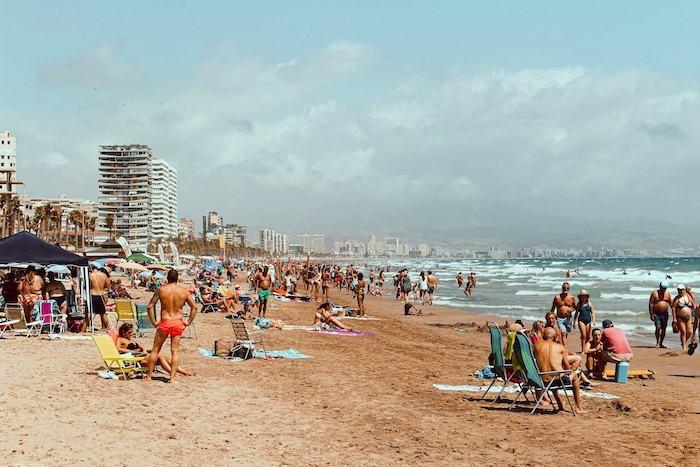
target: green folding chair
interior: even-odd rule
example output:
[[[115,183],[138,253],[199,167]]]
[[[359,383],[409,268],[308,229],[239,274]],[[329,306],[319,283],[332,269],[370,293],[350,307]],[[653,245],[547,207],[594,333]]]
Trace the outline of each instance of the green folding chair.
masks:
[[[497,378],[502,378],[504,383],[496,398],[491,402],[495,403],[500,399],[503,392],[509,383],[513,380],[515,376],[521,373],[519,369],[515,371],[513,364],[505,362],[501,332],[498,326],[495,322],[487,322],[490,335],[491,347],[491,351],[494,356],[493,372],[496,376],[491,383],[480,399],[484,399],[497,380]],[[521,383],[515,382],[522,390]],[[525,380],[524,375],[521,379]]]
[[[544,397],[550,393],[554,394],[554,391],[563,390],[573,415],[576,416],[575,409],[568,394],[567,390],[573,390],[572,384],[565,381],[563,377],[567,374],[571,376],[572,370],[567,370],[543,372],[540,371],[533,353],[530,339],[522,332],[517,332],[514,349],[514,355],[526,379],[526,383],[522,387],[509,409],[510,411],[515,406],[521,395],[525,395],[528,390],[535,392],[536,403],[530,414],[535,413]],[[546,384],[543,379],[542,376],[553,376]],[[541,395],[537,398],[536,391],[541,391]]]

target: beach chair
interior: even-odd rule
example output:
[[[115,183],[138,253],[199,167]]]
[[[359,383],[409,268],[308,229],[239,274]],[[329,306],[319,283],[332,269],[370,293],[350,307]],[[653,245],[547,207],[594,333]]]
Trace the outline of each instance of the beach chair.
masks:
[[[26,316],[22,307],[16,303],[8,303],[5,307],[5,312],[8,319],[9,320],[18,322],[12,326],[14,334],[26,335],[27,338],[33,335],[37,336],[40,334],[42,325],[41,321],[37,320],[30,322],[26,322]]]
[[[134,304],[135,311],[138,331],[138,335],[143,336],[146,330],[155,330],[155,328],[151,322],[148,313],[146,304]]]
[[[115,311],[117,315],[117,325],[119,325],[119,322],[133,322],[136,327],[138,327],[138,323],[135,310],[134,304],[131,300],[127,300],[117,299],[115,302]]]
[[[516,337],[514,351],[514,355],[527,382],[521,387],[521,390],[510,406],[509,410],[513,408],[521,395],[524,395],[528,390],[541,391],[539,398],[535,395],[536,403],[530,414],[534,414],[538,408],[543,398],[550,393],[560,390],[564,391],[567,400],[572,412],[573,417],[577,415],[568,393],[569,390],[573,390],[573,386],[563,380],[563,375],[571,375],[572,370],[568,370],[544,372],[540,371],[533,353],[530,340],[523,332],[517,332]],[[546,384],[543,379],[543,375],[552,377]]]
[[[195,293],[195,299],[196,303],[202,304],[202,308],[199,312],[204,313],[218,312],[219,308],[217,304],[215,303],[205,303],[202,298],[201,294],[197,293],[196,295]]]
[[[496,397],[492,402],[497,402],[500,398],[507,385],[513,380],[516,375],[521,376],[521,370],[515,370],[513,363],[506,363],[504,356],[501,332],[498,326],[495,322],[487,322],[490,335],[491,347],[491,351],[494,356],[493,372],[496,376],[482,396],[482,401],[486,396],[497,380],[497,378],[502,378],[504,382],[500,391]],[[522,384],[517,382],[518,385],[522,392]],[[525,380],[524,375],[521,379]],[[525,395],[527,400],[527,395]]]
[[[125,380],[129,379],[129,375],[141,374],[146,371],[146,368],[142,367],[141,362],[147,357],[127,357],[120,355],[112,337],[108,334],[93,335],[93,339],[96,345],[106,369],[115,372],[118,377],[120,372]]]
[[[56,301],[54,300],[40,300],[38,303],[39,309],[38,320],[41,324],[40,326],[42,330],[46,327],[51,334],[64,332],[67,327],[66,315],[60,313],[60,310]]]
[[[261,346],[266,359],[267,359],[267,352],[262,338],[257,337],[253,338],[251,334],[259,335],[263,331],[258,331],[251,333],[247,330],[245,321],[241,319],[232,319],[231,322],[234,332],[235,344],[231,351],[233,353],[240,349],[245,349],[246,353],[244,358],[248,358],[255,351],[255,346],[259,344]]]
[[[182,336],[192,338],[198,341],[198,337],[196,328],[194,324],[194,323],[186,327],[185,332],[186,336],[184,335]],[[184,310],[184,308],[182,312],[184,321],[188,321],[188,320],[190,316],[191,310]]]
[[[17,319],[12,320],[8,319],[4,320],[6,321],[1,321],[0,324],[0,338],[4,338],[5,331],[12,330],[13,326],[19,324],[21,320]]]

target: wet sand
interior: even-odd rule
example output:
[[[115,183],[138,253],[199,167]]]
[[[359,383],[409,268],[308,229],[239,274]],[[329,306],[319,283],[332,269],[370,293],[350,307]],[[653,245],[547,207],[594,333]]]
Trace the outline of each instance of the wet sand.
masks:
[[[606,381],[595,389],[621,396],[619,402],[584,398],[587,414],[575,417],[563,412],[531,416],[527,408],[507,411],[508,404],[479,401],[476,393],[439,392],[432,384],[483,384],[470,375],[488,362],[489,336],[470,323],[485,324],[487,317],[445,307],[420,307],[430,316],[404,317],[401,303],[369,296],[366,309],[377,321],[346,320],[353,328],[373,332],[372,336],[351,337],[317,334],[299,330],[265,330],[262,334],[269,349],[295,348],[313,359],[235,362],[201,357],[196,348],[211,347],[215,338],[232,338],[230,323],[220,313],[199,315],[196,321],[198,339],[183,339],[181,365],[196,372],[196,377],[181,377],[175,385],[165,384],[165,375],[159,374],[153,382],[101,380],[95,373],[102,367],[95,346],[91,341],[12,337],[0,341],[1,406],[0,419],[5,464],[149,465],[165,462],[180,465],[247,465],[528,464],[697,465],[700,452],[694,428],[699,420],[700,357],[636,346],[631,368],[656,370],[656,380],[631,380],[625,386]],[[292,324],[311,324],[316,304],[272,301],[268,316]],[[350,295],[333,291],[335,302],[350,304]],[[151,333],[141,341],[150,347]],[[151,297],[140,290],[141,302]]]

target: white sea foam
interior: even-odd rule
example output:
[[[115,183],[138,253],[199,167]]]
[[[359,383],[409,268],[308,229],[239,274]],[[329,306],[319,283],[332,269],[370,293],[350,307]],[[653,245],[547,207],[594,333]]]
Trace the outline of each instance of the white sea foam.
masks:
[[[601,299],[610,299],[633,300],[648,300],[649,297],[646,295],[635,294],[621,293],[614,293],[603,292],[601,295]]]
[[[596,310],[596,314],[599,321],[603,320],[599,317],[612,316],[630,316],[637,317],[648,316],[648,311],[619,310]]]
[[[520,296],[547,296],[552,295],[552,292],[548,291],[534,290],[520,290],[515,293],[515,295]]]
[[[499,309],[530,310],[536,310],[541,309],[537,307],[518,305],[496,305],[478,304],[474,304],[470,303],[466,306],[469,308],[493,309]]]

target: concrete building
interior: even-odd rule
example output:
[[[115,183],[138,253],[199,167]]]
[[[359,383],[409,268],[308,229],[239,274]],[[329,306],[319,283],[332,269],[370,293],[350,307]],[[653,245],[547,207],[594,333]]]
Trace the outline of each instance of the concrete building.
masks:
[[[223,217],[216,212],[212,211],[204,215],[202,219],[202,229],[203,237],[207,237],[207,234],[212,234],[216,236],[223,234]]]
[[[10,131],[0,131],[0,194],[16,193],[15,185],[22,184],[16,177],[16,140]]]
[[[151,239],[157,241],[178,236],[178,229],[177,170],[164,160],[160,159],[153,159],[151,165],[151,207],[152,211],[151,224]]]
[[[64,230],[69,227],[68,217],[72,211],[81,211],[85,212],[85,219],[99,216],[99,204],[95,201],[78,198],[69,197],[66,195],[61,195],[49,198],[21,196],[21,210],[25,216],[33,217],[37,208],[41,206],[48,205],[57,206],[61,208],[62,225]]]
[[[105,145],[99,147],[99,174],[98,187],[100,192],[99,199],[99,224],[101,229],[106,230],[105,220],[108,215],[114,215],[114,232],[117,237],[124,236],[128,241],[133,250],[145,252],[151,237],[151,196],[152,192],[151,167],[153,156],[151,149],[146,145]]]
[[[321,234],[303,234],[298,236],[298,244],[302,245],[305,252],[310,253],[326,253],[325,235]]]
[[[227,224],[224,228],[224,232],[226,243],[231,244],[237,246],[245,246],[246,242],[246,226],[237,224]]]
[[[178,223],[178,236],[187,239],[193,239],[195,236],[195,227],[194,222],[192,219],[181,217]]]
[[[288,239],[287,234],[275,233],[274,238],[274,254],[288,254]]]
[[[271,229],[264,229],[260,231],[260,248],[272,254],[287,254],[289,249],[288,238],[286,234],[279,233]]]

